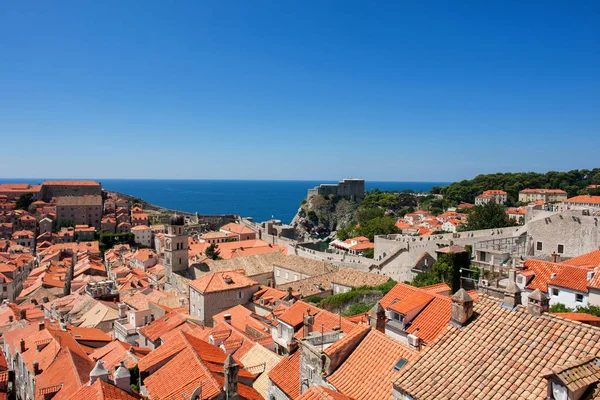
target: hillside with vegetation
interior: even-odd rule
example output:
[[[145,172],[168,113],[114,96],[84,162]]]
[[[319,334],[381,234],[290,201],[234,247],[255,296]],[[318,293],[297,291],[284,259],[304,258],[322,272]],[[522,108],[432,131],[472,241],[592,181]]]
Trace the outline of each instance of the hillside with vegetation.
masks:
[[[474,203],[475,197],[486,190],[497,189],[506,191],[508,195],[508,205],[517,205],[519,191],[528,188],[548,188],[565,190],[569,197],[588,193],[587,185],[600,184],[600,168],[595,168],[591,170],[574,170],[566,172],[551,171],[546,173],[525,172],[517,173],[500,173],[479,175],[472,179],[453,183],[447,186],[433,188],[431,193],[444,195],[444,207],[455,206],[461,202]]]

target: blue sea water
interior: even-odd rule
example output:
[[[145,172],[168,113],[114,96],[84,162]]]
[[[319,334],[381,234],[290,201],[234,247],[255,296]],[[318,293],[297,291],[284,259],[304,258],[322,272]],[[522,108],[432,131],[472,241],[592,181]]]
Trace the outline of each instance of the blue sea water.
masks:
[[[306,195],[308,189],[323,183],[337,183],[324,181],[277,181],[255,180],[182,180],[96,179],[102,184],[103,188],[141,198],[149,203],[172,209],[203,214],[238,214],[245,217],[252,217],[257,221],[264,221],[274,217],[288,224],[296,213],[301,201]],[[366,181],[366,190],[378,189],[382,190],[412,190],[416,192],[428,191],[434,186],[447,185],[447,182],[386,182]],[[19,182],[40,183],[44,180],[0,179],[0,183],[15,183]]]

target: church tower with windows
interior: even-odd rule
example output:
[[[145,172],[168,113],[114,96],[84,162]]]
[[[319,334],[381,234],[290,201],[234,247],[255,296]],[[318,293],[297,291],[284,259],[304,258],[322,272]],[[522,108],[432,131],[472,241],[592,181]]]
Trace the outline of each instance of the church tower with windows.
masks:
[[[176,283],[172,281],[172,274],[175,272],[184,271],[188,269],[188,236],[184,232],[184,217],[180,215],[174,214],[171,218],[165,237],[164,260],[165,275],[168,286],[172,286]]]

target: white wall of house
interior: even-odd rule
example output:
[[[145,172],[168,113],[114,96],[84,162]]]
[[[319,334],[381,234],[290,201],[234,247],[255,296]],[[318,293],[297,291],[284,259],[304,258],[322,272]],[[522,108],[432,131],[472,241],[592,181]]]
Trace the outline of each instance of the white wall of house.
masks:
[[[564,304],[566,307],[574,309],[580,307],[587,307],[589,299],[588,293],[586,293],[570,289],[555,286],[548,284],[548,292],[550,300],[550,305],[559,304]]]

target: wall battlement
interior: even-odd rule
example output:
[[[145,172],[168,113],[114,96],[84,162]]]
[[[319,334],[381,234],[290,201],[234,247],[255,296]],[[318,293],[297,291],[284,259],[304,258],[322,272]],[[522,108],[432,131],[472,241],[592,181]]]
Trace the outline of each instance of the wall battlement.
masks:
[[[332,194],[335,195],[359,202],[364,199],[365,185],[365,181],[361,179],[343,179],[337,184],[322,184],[312,189],[309,189],[307,195],[307,199],[315,195],[327,196]]]

